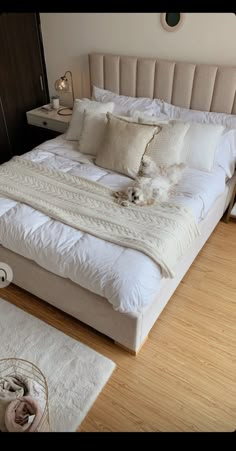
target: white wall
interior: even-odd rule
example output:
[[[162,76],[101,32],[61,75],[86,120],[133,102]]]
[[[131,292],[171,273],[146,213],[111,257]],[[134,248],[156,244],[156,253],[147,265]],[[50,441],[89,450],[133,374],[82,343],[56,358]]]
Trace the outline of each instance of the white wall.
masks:
[[[55,94],[54,81],[67,70],[72,70],[74,78],[75,92],[77,97],[88,96],[89,91],[87,57],[88,53],[96,51],[129,55],[148,56],[202,63],[210,63],[236,65],[236,16],[232,13],[186,13],[185,21],[182,28],[175,32],[168,32],[163,29],[160,23],[160,13],[41,13],[41,22],[50,94]],[[62,104],[70,104],[71,95],[67,94],[62,96]]]

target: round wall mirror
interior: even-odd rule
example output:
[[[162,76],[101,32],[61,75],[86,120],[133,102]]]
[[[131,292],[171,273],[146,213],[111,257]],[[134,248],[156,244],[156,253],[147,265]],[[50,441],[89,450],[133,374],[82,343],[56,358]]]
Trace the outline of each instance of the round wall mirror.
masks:
[[[183,23],[185,15],[184,13],[161,13],[160,17],[161,23],[164,29],[168,31],[175,31],[181,27]]]

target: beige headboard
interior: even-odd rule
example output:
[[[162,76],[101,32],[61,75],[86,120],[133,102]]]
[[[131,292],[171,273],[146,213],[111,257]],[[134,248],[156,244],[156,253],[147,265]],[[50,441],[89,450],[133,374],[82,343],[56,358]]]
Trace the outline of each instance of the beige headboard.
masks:
[[[152,58],[132,57],[107,54],[91,53],[89,57],[90,81],[92,85],[120,94],[137,97],[159,98],[175,105],[192,109],[207,111],[222,112],[230,114],[236,114],[236,67],[177,62]]]

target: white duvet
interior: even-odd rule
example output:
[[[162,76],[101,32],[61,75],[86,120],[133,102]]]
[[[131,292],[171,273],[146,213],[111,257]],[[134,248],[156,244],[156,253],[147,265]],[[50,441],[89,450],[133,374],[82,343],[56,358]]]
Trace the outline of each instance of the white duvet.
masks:
[[[152,259],[138,251],[116,245],[79,231],[50,218],[43,214],[24,204],[0,197],[0,244],[10,250],[32,260],[45,269],[62,277],[68,278],[77,284],[91,291],[108,299],[115,309],[121,312],[139,312],[153,301],[160,288],[161,273],[159,268]],[[61,136],[44,143],[25,155],[24,157],[71,174],[85,177],[111,187],[115,190],[123,188],[133,182],[127,177],[104,169],[94,165],[92,157],[83,155],[76,150],[77,142],[67,141]],[[186,170],[183,178],[172,193],[171,202],[180,203],[191,208],[198,223],[204,218],[216,199],[225,189],[225,171],[219,167],[211,174],[191,169]]]

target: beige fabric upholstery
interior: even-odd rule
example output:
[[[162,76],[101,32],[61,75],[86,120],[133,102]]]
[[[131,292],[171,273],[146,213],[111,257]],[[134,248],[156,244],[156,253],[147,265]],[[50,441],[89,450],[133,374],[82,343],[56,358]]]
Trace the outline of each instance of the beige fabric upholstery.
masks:
[[[171,103],[172,93],[172,89],[174,77],[175,63],[170,61],[157,61],[156,63],[156,67],[154,85],[154,98],[159,98],[166,101],[166,102]]]
[[[195,72],[193,88],[190,108],[193,109],[201,110],[201,106],[204,105],[205,107],[205,111],[210,111],[213,93],[216,76],[217,70],[217,66],[197,65]]]
[[[93,53],[89,55],[90,69],[90,76],[91,86],[94,85],[100,88],[107,89],[123,95],[138,97],[158,98],[174,105],[197,110],[219,112],[230,114],[236,114],[236,67],[211,65],[169,61],[152,58],[143,58]]]
[[[136,96],[139,97],[153,98],[154,81],[155,73],[155,60],[147,60],[143,59],[141,63],[138,63],[137,68],[137,79]]]
[[[211,111],[220,112],[224,112],[230,114],[232,111],[233,106],[235,97],[236,77],[236,68],[224,67],[217,70],[216,79],[214,87],[214,91],[212,100]]]
[[[173,120],[166,124],[161,124],[161,131],[155,135],[153,139],[150,143],[145,154],[145,155],[150,157],[156,164],[158,166],[170,166],[173,164],[178,164],[186,160],[186,156],[183,152],[184,148],[184,142],[186,134],[191,124],[187,123]]]
[[[107,121],[106,114],[88,110],[84,110],[82,125],[81,133],[78,140],[78,149],[81,153],[86,154],[93,155],[97,155],[97,150],[101,145],[105,134]]]
[[[172,88],[172,93],[171,104],[177,105],[181,107],[190,108],[192,92],[195,69],[195,65],[193,64],[179,63],[175,65],[174,78]]]
[[[120,80],[119,79],[119,63],[120,59],[117,55],[112,57],[105,56],[105,71],[104,75],[105,79],[105,83],[107,86],[106,90],[107,89],[115,93],[119,93]]]
[[[122,93],[122,95],[130,96],[135,97],[136,95],[136,80],[137,62],[137,58],[132,58],[126,57],[128,58],[120,58],[119,70],[120,78],[120,89],[119,94]]]
[[[148,145],[151,141],[156,133],[160,131],[160,127],[144,123],[133,122],[112,114],[108,113],[105,135],[100,147],[97,152],[96,164],[101,167],[127,175],[133,178],[137,176],[141,162],[142,157]]]

